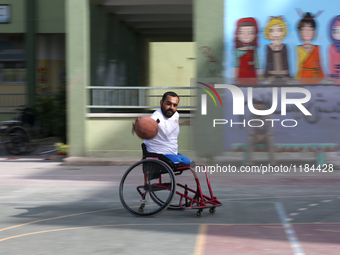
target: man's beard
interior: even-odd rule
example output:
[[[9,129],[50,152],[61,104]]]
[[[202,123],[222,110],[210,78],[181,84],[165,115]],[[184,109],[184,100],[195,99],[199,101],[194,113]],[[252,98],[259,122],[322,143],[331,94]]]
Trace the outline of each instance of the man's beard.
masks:
[[[169,118],[173,116],[175,112],[172,110],[171,109],[165,110],[164,107],[161,107],[161,110],[164,116],[168,118]]]

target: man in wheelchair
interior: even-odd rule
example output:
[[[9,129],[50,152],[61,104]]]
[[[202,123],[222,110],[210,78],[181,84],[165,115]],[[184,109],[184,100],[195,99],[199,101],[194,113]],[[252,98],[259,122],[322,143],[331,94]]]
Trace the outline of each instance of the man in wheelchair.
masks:
[[[150,117],[157,121],[159,126],[159,130],[157,134],[154,138],[150,139],[144,140],[144,143],[146,147],[146,152],[143,147],[143,153],[154,153],[161,154],[172,161],[176,166],[181,165],[185,165],[189,167],[191,162],[189,158],[183,155],[178,153],[178,136],[180,131],[179,124],[179,114],[177,110],[179,102],[179,96],[174,92],[170,91],[165,93],[160,101],[160,108],[155,111]]]
[[[137,162],[128,169],[122,178],[119,189],[120,199],[123,205],[130,213],[140,216],[150,216],[158,213],[167,208],[174,209],[198,209],[197,216],[201,216],[202,210],[209,207],[209,213],[214,213],[215,207],[223,205],[213,195],[208,175],[206,171],[206,178],[209,195],[204,195],[198,178],[193,167],[193,162],[187,157],[178,153],[179,117],[177,110],[179,100],[179,96],[174,92],[166,92],[160,101],[160,108],[153,113],[150,117],[158,122],[159,127],[157,135],[151,139],[145,139],[142,145],[143,153],[143,160]],[[194,180],[189,183],[183,183],[190,175]],[[183,179],[176,180],[183,172],[187,170]]]

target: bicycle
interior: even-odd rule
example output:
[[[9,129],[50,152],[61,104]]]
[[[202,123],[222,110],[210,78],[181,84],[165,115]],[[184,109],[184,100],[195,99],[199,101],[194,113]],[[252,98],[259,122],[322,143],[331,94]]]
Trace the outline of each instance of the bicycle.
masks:
[[[26,107],[24,109],[23,105],[22,107],[16,110],[16,116],[14,120],[0,121],[0,128],[1,142],[4,146],[5,150],[10,154],[15,155],[19,155],[29,153],[33,151],[36,147],[37,143],[37,139],[41,138],[42,134],[42,130],[40,127],[39,122],[35,114],[33,109]]]

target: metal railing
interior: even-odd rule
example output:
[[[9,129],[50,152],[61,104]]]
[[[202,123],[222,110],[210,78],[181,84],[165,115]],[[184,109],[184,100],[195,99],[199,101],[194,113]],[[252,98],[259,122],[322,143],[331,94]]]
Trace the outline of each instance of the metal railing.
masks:
[[[191,87],[126,87],[128,86],[120,87],[115,87],[89,86],[87,88],[89,92],[89,96],[90,100],[89,105],[85,106],[89,109],[96,109],[96,113],[101,112],[101,108],[105,112],[110,111],[117,112],[122,111],[126,113],[127,111],[132,112],[135,110],[151,110],[159,107],[161,98],[164,93],[168,91],[175,91],[180,97],[180,103],[178,109],[182,111],[189,111],[195,109],[196,90]],[[13,111],[19,107],[26,104],[27,97],[25,93],[0,93],[0,112],[5,112]]]
[[[90,91],[90,102],[87,108],[92,109],[116,109],[116,113],[120,109],[151,109],[158,108],[163,94],[168,91],[174,91],[179,95],[180,99],[180,103],[178,109],[183,110],[192,110],[194,107],[194,100],[196,91],[191,87],[108,87],[90,86],[86,88]]]
[[[13,110],[23,105],[26,105],[26,94],[24,93],[0,93],[0,111],[6,111]]]

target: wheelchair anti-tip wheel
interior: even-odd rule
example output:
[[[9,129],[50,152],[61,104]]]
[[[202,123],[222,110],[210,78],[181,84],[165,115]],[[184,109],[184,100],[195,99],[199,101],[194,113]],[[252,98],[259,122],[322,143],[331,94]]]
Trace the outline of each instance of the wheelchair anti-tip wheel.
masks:
[[[136,163],[129,168],[124,175],[121,181],[119,190],[121,203],[132,214],[140,216],[150,216],[159,213],[168,207],[175,193],[176,184],[174,174],[171,168],[165,163],[156,159],[145,159]]]

